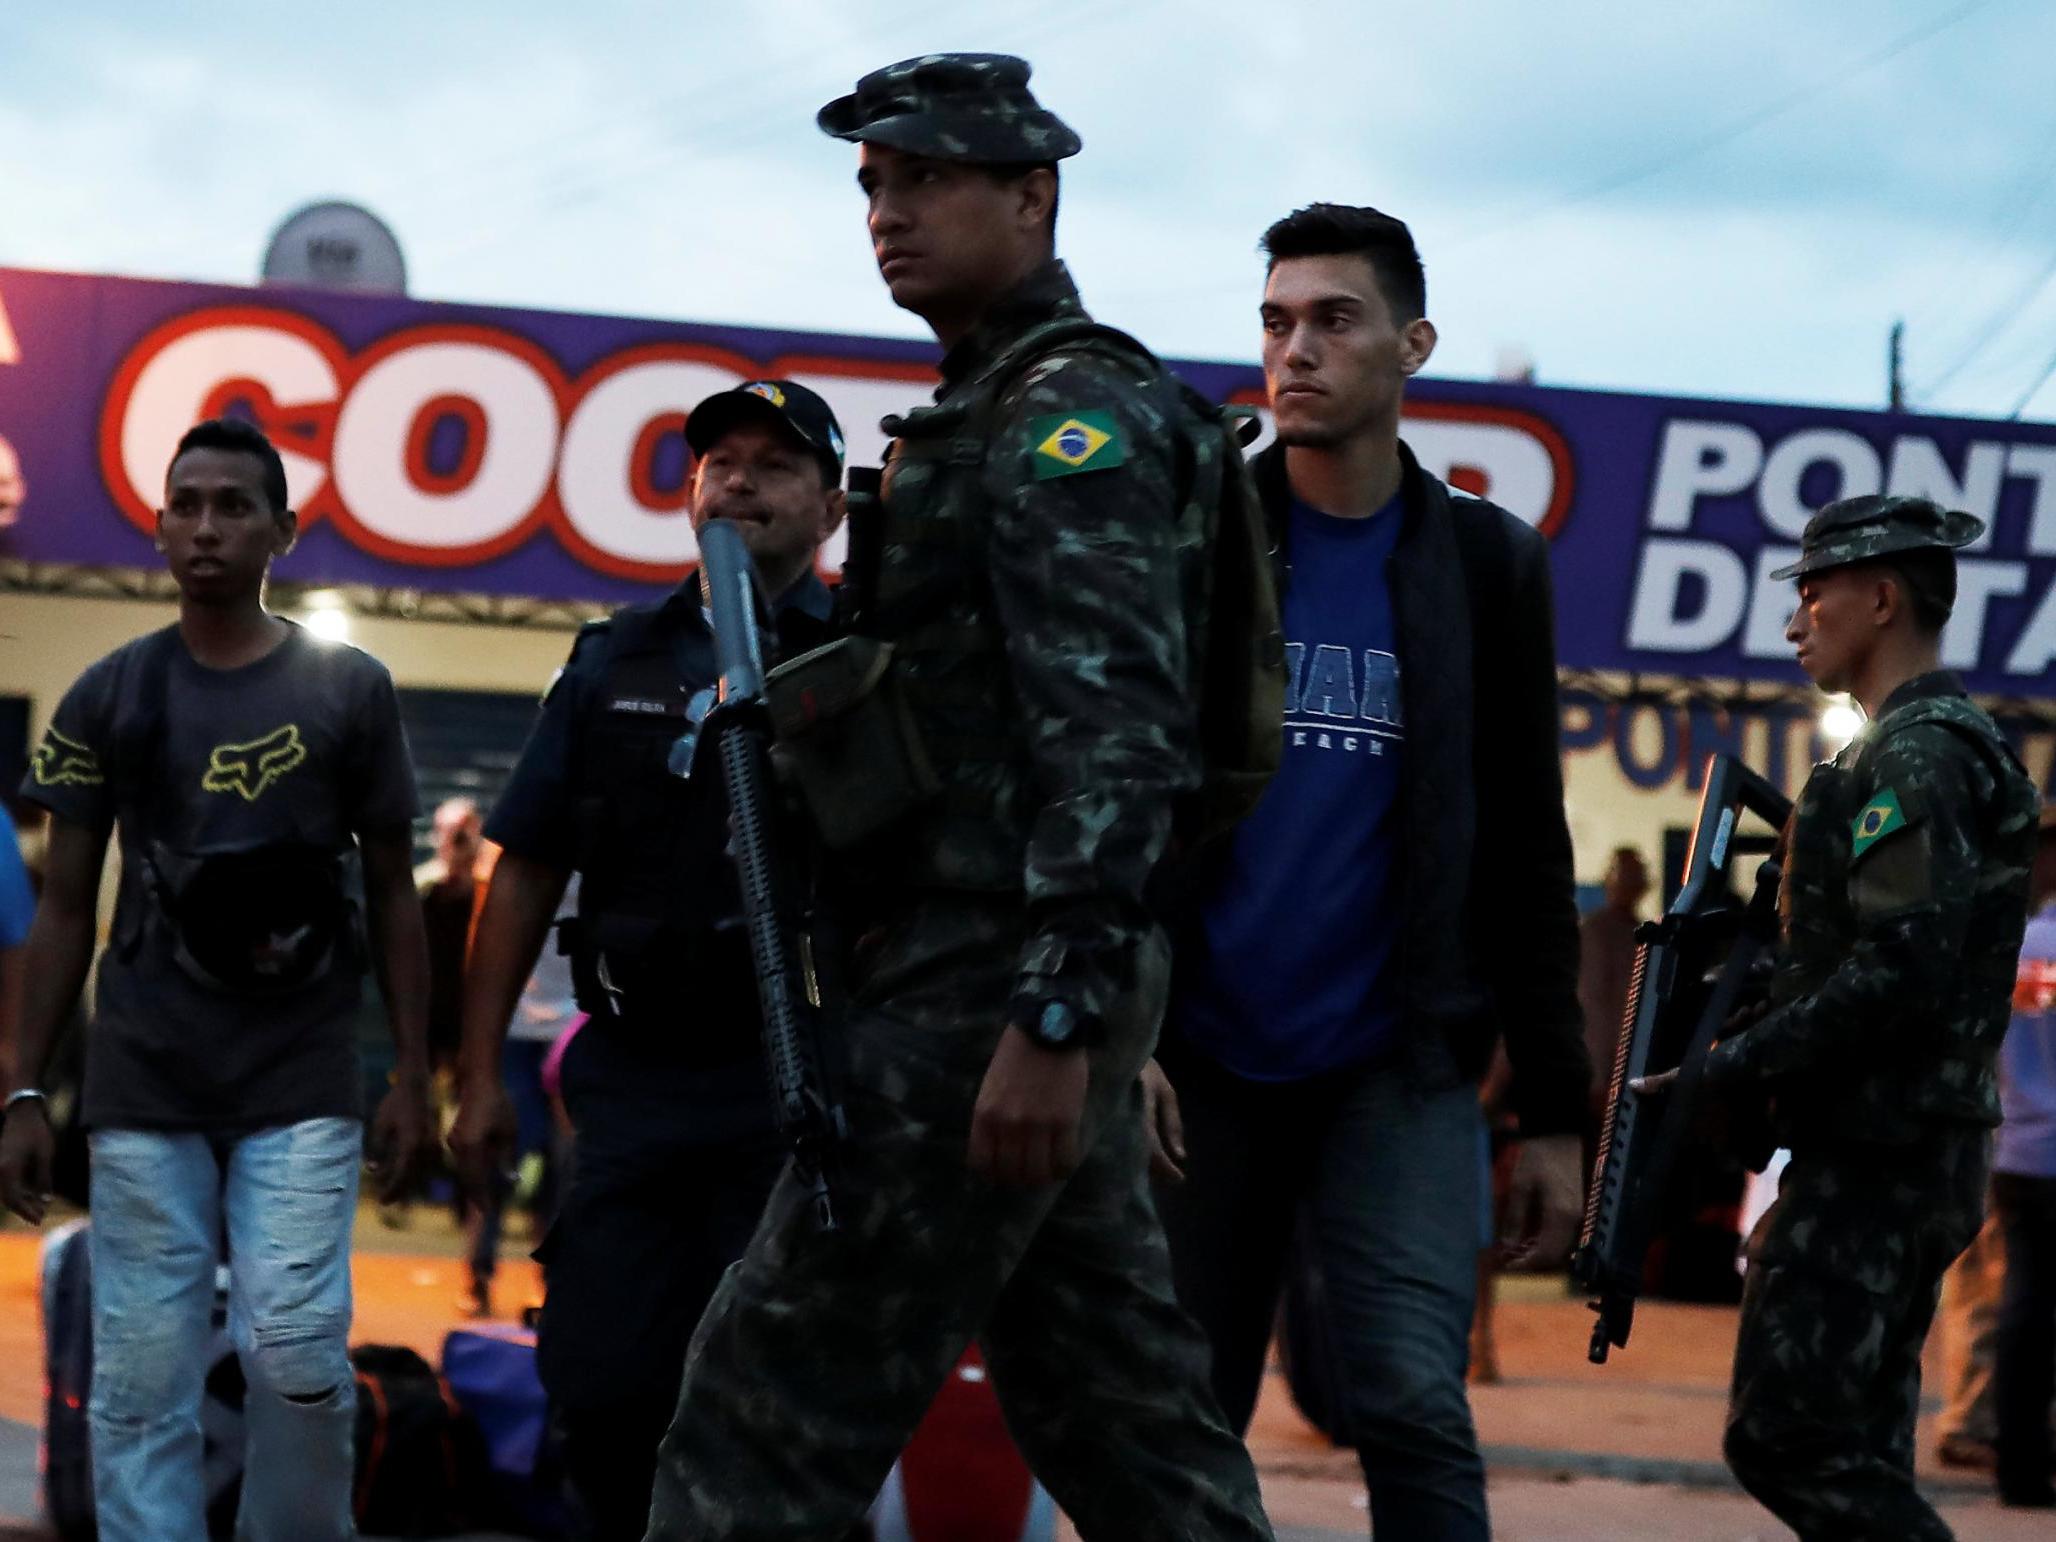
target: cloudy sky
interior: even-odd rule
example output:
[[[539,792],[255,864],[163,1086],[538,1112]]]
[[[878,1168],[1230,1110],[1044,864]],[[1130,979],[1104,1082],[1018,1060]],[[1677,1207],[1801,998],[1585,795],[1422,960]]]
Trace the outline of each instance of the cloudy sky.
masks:
[[[316,196],[362,200],[394,225],[421,297],[900,335],[920,328],[889,305],[868,261],[851,149],[817,134],[813,110],[866,69],[917,52],[968,47],[1026,54],[1042,97],[1083,133],[1087,151],[1066,166],[1061,242],[1094,309],[1176,356],[1246,360],[1256,348],[1257,236],[1271,218],[1314,197],[1376,204],[1409,220],[1421,242],[1442,343],[1432,373],[1484,377],[1507,347],[1532,353],[1544,383],[1866,406],[1882,401],[1886,329],[1905,317],[1910,398],[1922,411],[2006,417],[2023,399],[2028,418],[2056,417],[2056,9],[2048,0],[1715,0],[1693,8],[1626,0],[1127,0],[790,0],[555,3],[52,5],[0,0],[0,264],[245,282],[278,218]]]

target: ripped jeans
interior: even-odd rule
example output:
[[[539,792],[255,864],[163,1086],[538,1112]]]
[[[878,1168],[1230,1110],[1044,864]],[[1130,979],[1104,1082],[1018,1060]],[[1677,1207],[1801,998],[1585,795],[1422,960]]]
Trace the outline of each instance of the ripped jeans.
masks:
[[[114,1128],[91,1133],[94,1361],[89,1409],[96,1509],[102,1542],[205,1542],[201,1412],[217,1263],[225,1233],[230,1267],[230,1329],[245,1376],[247,1445],[237,1542],[324,1542],[355,1537],[351,1506],[356,1388],[346,1346],[351,1317],[350,1246],[362,1149],[362,1125],[353,1119],[323,1118],[237,1135]]]

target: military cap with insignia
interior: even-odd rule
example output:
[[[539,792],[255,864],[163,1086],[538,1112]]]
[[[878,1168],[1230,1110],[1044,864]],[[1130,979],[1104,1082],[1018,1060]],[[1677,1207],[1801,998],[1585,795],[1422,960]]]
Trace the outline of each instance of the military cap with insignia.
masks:
[[[837,138],[880,145],[935,159],[989,165],[1053,162],[1076,154],[1083,146],[1078,134],[1038,103],[1028,86],[1031,68],[1025,60],[1005,54],[952,53],[924,55],[895,63],[861,77],[854,92],[830,102],[816,116],[821,130]]]
[[[1865,495],[1836,501],[1820,509],[1803,528],[1800,559],[1769,574],[1771,579],[1779,581],[1842,566],[1923,550],[1954,550],[1975,541],[1986,529],[1983,520],[1966,512],[1945,510],[1931,499],[1917,497]]]

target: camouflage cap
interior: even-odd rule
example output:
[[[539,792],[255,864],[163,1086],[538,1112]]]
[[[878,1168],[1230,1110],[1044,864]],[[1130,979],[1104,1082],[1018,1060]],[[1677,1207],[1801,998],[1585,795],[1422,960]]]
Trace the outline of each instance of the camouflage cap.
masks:
[[[1772,580],[1781,580],[1910,551],[1959,548],[1978,538],[1985,529],[1984,521],[1966,512],[1945,510],[1929,498],[1875,495],[1847,498],[1823,507],[1807,523],[1802,534],[1800,559],[1769,574]]]
[[[1035,100],[1027,85],[1032,69],[1024,59],[1004,54],[956,53],[926,55],[898,62],[863,76],[853,93],[830,102],[816,116],[822,131],[845,140],[873,143],[932,158],[980,164],[1016,164],[1055,161],[1077,154],[1083,145],[1077,134]]]

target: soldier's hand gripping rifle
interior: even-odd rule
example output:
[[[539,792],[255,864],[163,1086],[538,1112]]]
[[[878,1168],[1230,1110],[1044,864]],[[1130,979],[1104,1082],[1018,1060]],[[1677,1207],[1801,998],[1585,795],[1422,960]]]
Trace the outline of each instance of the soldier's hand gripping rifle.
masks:
[[[1639,927],[1629,998],[1618,1044],[1579,1247],[1570,1264],[1574,1281],[1590,1292],[1597,1317],[1588,1354],[1593,1363],[1605,1363],[1610,1347],[1627,1343],[1646,1254],[1674,1175],[1677,1158],[1699,1116],[1701,1080],[1707,1051],[1742,1001],[1756,964],[1776,942],[1779,870],[1773,861],[1760,864],[1748,899],[1738,908],[1727,883],[1737,824],[1744,811],[1754,812],[1775,829],[1783,827],[1791,805],[1774,787],[1730,756],[1711,757],[1681,891],[1662,919]],[[1629,1081],[1675,1068],[1677,1076],[1666,1092],[1652,1097],[1633,1092]],[[1709,990],[1705,981],[1718,960],[1720,969]]]
[[[825,1231],[837,1226],[829,1173],[843,1130],[842,1110],[832,1099],[822,1070],[818,1040],[822,999],[798,905],[790,893],[791,870],[781,867],[775,827],[776,800],[770,762],[771,724],[765,699],[757,575],[739,530],[729,521],[711,520],[698,532],[703,582],[712,622],[719,678],[718,701],[706,715],[691,760],[701,766],[710,743],[718,758],[730,812],[732,848],[738,873],[763,1020],[763,1033],[779,1132],[791,1151],[796,1177],[809,1187],[818,1222]]]

